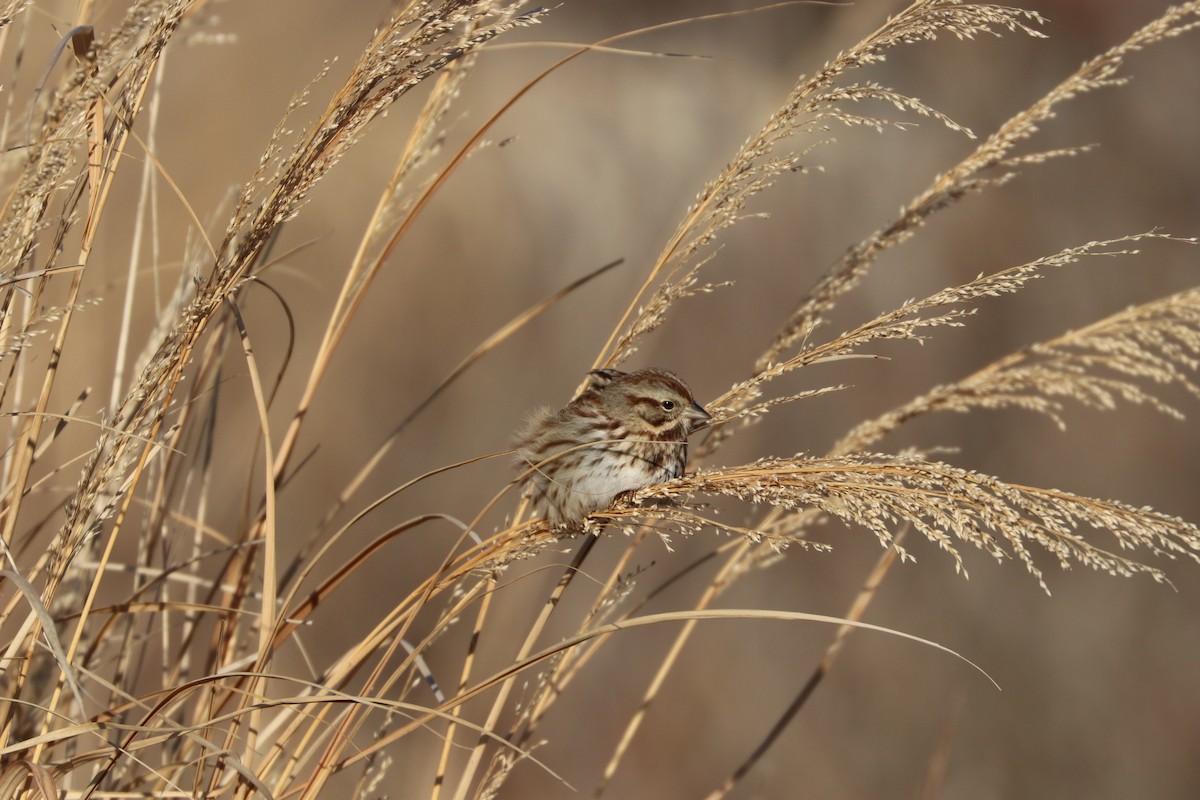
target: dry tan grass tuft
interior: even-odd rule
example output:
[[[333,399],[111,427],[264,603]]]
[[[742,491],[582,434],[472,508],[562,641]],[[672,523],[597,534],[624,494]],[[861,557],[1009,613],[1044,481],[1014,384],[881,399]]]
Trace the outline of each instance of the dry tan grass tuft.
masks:
[[[347,448],[366,403],[338,383],[357,362],[349,342],[372,292],[425,209],[438,200],[503,113],[582,54],[629,55],[606,45],[584,46],[494,102],[499,109],[460,142],[446,133],[490,42],[571,9],[531,9],[507,0],[401,2],[369,37],[339,83],[334,63],[290,85],[293,96],[227,214],[193,206],[158,147],[159,111],[175,90],[163,71],[190,34],[215,21],[203,0],[135,0],[105,25],[86,2],[44,53],[33,46],[43,5],[15,1],[0,5],[0,45],[27,106],[7,98],[0,220],[0,409],[10,420],[0,468],[0,628],[5,669],[0,719],[0,798],[19,797],[501,797],[520,794],[523,770],[536,770],[564,794],[575,781],[542,744],[556,713],[584,694],[588,672],[629,629],[671,626],[671,643],[630,680],[637,695],[586,743],[595,797],[611,792],[701,620],[845,622],[837,639],[768,734],[732,756],[713,756],[728,775],[708,796],[733,792],[828,674],[851,628],[882,629],[861,620],[892,565],[932,542],[964,572],[969,547],[1022,563],[1045,589],[1044,562],[1168,580],[1153,558],[1200,562],[1200,528],[1151,509],[1008,481],[913,452],[882,453],[884,439],[910,420],[942,411],[1030,410],[1064,426],[1073,406],[1108,412],[1139,404],[1182,420],[1186,409],[1164,391],[1200,398],[1200,289],[1177,291],[1021,349],[849,428],[823,456],[768,453],[748,464],[714,466],[728,442],[770,413],[847,387],[781,388],[783,379],[817,364],[868,358],[886,341],[919,342],[969,324],[991,298],[1025,292],[1051,270],[1069,271],[1097,255],[1133,258],[1142,243],[1187,250],[1196,242],[1156,231],[1085,243],[907,301],[838,335],[820,339],[840,301],[866,281],[879,256],[909,241],[936,212],[1015,179],[1019,172],[1086,148],[1020,149],[1074,97],[1124,83],[1127,57],[1200,27],[1200,1],[1178,5],[1083,66],[999,127],[907,203],[889,223],[843,251],[736,375],[704,376],[730,388],[706,404],[716,422],[694,445],[694,472],[635,494],[587,521],[584,536],[527,518],[512,484],[498,479],[482,507],[470,500],[495,452],[396,478],[376,500],[362,499],[394,447],[451,384],[607,266],[515,315],[461,359],[384,438],[353,450],[354,468],[321,475],[328,495],[307,499],[305,437]],[[719,239],[756,209],[774,183],[812,168],[837,125],[888,134],[922,116],[972,138],[972,132],[920,99],[861,75],[897,49],[948,37],[1044,33],[1039,13],[987,4],[918,0],[793,84],[780,104],[697,195],[616,318],[593,364],[613,367],[627,360],[694,295],[726,287]],[[273,247],[321,184],[394,108],[419,101],[375,204],[320,285],[322,321],[297,315],[268,268],[289,268]],[[837,550],[815,533],[829,520],[874,535],[885,549],[845,619],[804,612],[717,608],[730,589],[783,558]],[[94,298],[113,294],[100,247],[135,232],[119,323],[104,324]],[[671,561],[667,578],[644,567],[642,545],[709,531],[727,533],[696,559]],[[173,265],[141,240],[169,234],[161,193],[184,209],[183,262]],[[458,505],[393,515],[396,506],[441,480],[459,480]],[[112,400],[101,399],[64,364],[112,358],[100,370]],[[691,578],[702,582],[681,610],[651,610]],[[334,424],[310,435],[325,396],[337,410]],[[48,57],[44,77],[30,79],[26,47]],[[423,349],[389,331],[371,346]],[[599,542],[618,542],[606,563],[587,562]],[[530,588],[547,568],[554,572],[545,594]],[[449,438],[430,421],[426,441]],[[477,310],[435,309],[458,320]],[[199,220],[216,218],[212,242]],[[570,551],[565,569],[547,556]],[[385,596],[383,612],[363,595]],[[572,717],[574,731],[596,720]],[[187,147],[210,145],[198,132]]]
[[[1183,554],[1200,563],[1200,529],[1178,518],[1115,502],[1098,500],[1064,492],[1007,484],[993,477],[931,461],[877,454],[867,454],[827,458],[769,459],[743,467],[704,470],[637,493],[635,500],[680,500],[699,495],[729,496],[786,511],[817,509],[874,532],[885,547],[893,546],[893,531],[904,522],[953,556],[958,570],[965,569],[954,540],[977,546],[998,560],[1016,556],[1046,588],[1027,545],[1034,543],[1054,556],[1064,570],[1077,563],[1124,577],[1143,572],[1163,581],[1161,571],[1091,544],[1079,530],[1108,531],[1121,551],[1145,550],[1149,555],[1172,558]],[[787,546],[789,538],[771,536],[769,531],[754,532],[777,547]],[[703,524],[721,529],[721,523],[708,519]]]

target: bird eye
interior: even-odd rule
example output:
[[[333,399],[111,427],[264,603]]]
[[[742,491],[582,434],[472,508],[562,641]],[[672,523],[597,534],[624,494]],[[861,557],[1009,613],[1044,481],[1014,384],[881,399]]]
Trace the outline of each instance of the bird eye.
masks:
[[[674,401],[668,399],[662,401],[661,405],[663,409],[669,411],[674,409],[675,405]]]

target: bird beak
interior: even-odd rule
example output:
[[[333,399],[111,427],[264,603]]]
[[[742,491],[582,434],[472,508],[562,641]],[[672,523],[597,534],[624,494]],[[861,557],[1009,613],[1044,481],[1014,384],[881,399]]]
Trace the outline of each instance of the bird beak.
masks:
[[[703,426],[704,423],[712,419],[711,415],[702,407],[698,404],[693,402],[691,406],[684,411],[684,417],[691,422],[689,429],[693,431]]]

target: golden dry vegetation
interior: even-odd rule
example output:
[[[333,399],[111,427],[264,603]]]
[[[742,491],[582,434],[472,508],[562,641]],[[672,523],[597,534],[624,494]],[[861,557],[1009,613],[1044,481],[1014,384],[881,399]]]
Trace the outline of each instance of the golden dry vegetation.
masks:
[[[0,219],[3,452],[0,797],[109,797],[1192,798],[1197,788],[1200,545],[1196,434],[1200,345],[1198,128],[1200,3],[1043,0],[1025,10],[955,3],[568,3],[550,8],[468,0],[404,4],[158,0],[106,5],[10,1],[0,4],[4,203]],[[693,473],[636,494],[570,533],[526,517],[508,447],[528,408],[564,404],[589,368],[652,365],[683,374],[717,423],[693,441]]]

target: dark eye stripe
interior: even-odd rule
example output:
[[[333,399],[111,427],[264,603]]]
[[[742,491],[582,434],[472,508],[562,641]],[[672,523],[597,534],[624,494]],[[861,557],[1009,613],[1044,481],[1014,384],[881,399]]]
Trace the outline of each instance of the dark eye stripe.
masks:
[[[662,401],[648,397],[637,397],[632,399],[632,404],[639,406],[644,406],[651,409],[658,410],[662,410],[663,408]]]

